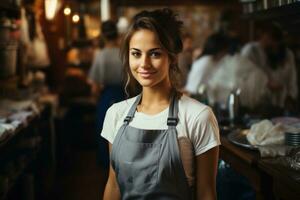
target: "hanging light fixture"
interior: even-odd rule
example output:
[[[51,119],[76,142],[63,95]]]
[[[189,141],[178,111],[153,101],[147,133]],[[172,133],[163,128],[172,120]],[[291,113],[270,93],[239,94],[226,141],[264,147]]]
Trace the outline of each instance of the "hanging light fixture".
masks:
[[[109,15],[111,15],[110,10],[110,1],[108,0],[100,0],[101,8],[101,20],[104,21],[109,20],[111,16]]]
[[[51,20],[54,19],[57,9],[58,5],[58,0],[45,0],[45,15],[47,20]]]

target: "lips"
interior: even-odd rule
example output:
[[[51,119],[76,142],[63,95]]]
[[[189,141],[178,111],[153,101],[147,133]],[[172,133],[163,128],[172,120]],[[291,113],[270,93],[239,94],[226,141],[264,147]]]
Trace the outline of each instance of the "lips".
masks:
[[[150,77],[157,72],[154,71],[138,71],[138,74],[143,78],[150,78]]]

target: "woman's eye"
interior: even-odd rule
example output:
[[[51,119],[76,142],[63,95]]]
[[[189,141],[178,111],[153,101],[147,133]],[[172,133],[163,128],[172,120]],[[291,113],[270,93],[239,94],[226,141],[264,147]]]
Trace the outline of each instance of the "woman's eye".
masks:
[[[160,52],[152,52],[151,51],[150,56],[154,58],[158,58],[162,55],[161,54]]]
[[[141,54],[138,52],[131,52],[131,55],[135,57],[140,57]]]

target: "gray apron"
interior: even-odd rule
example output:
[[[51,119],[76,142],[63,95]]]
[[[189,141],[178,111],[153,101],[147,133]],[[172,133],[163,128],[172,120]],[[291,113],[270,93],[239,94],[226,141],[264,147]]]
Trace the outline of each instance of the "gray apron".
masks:
[[[176,126],[178,121],[177,115],[178,111],[178,101],[174,94],[169,109],[169,114],[167,122],[168,129],[164,130],[145,130],[132,127],[129,124],[133,117],[142,95],[140,94],[130,109],[129,112],[117,134],[112,146],[111,159],[112,167],[114,168],[121,195],[123,200],[132,200],[136,199],[143,200],[171,200],[178,199],[187,200],[192,199],[192,191],[188,184],[180,156],[179,146],[178,146]]]

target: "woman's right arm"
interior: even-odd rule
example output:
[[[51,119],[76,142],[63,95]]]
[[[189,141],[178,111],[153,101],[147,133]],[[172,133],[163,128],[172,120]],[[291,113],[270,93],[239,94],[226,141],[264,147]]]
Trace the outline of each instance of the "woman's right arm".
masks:
[[[120,193],[116,178],[114,170],[110,164],[110,166],[109,175],[107,183],[105,188],[103,200],[120,200]],[[111,152],[112,146],[113,145],[109,143],[109,152]]]

